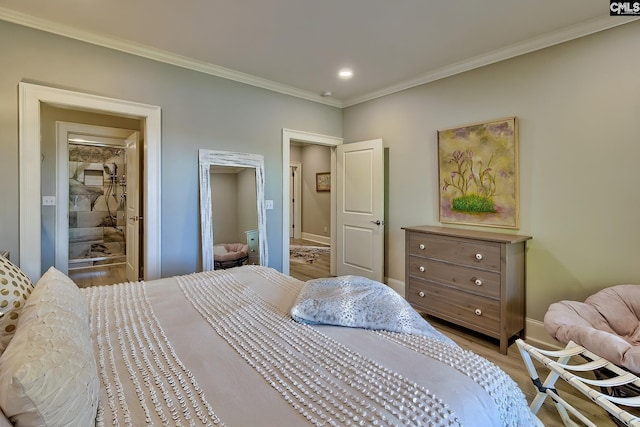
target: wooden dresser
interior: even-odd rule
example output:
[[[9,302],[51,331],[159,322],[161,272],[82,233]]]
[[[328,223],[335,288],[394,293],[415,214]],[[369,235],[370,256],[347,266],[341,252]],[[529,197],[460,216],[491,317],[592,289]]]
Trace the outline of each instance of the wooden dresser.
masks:
[[[516,335],[523,337],[525,322],[525,288],[526,242],[531,236],[514,235],[430,226],[403,227],[406,233],[405,270],[406,298],[416,310],[420,311],[500,340],[500,353],[506,354],[510,339]]]

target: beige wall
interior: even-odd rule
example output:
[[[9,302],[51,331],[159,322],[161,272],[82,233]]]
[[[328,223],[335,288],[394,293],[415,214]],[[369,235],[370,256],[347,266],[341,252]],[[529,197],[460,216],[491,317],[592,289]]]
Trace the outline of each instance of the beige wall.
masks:
[[[316,173],[330,172],[331,160],[330,148],[318,145],[308,145],[303,147],[301,151],[302,175],[302,197],[303,201],[302,210],[302,232],[317,236],[330,237],[330,211],[331,203],[330,192],[316,192]]]
[[[251,168],[238,169],[217,166],[211,174],[211,192],[214,244],[223,243],[246,243],[246,231],[257,229],[257,201],[255,169]],[[224,172],[225,168],[229,171]]]
[[[0,214],[0,250],[10,250],[12,260],[19,262],[18,83],[27,82],[158,106],[162,109],[161,178],[161,276],[189,273],[200,269],[200,251],[197,160],[199,148],[263,154],[265,161],[265,198],[274,200],[274,209],[267,211],[267,237],[269,248],[269,266],[280,269],[282,264],[282,129],[286,128],[331,135],[342,135],[342,114],[340,109],[135,56],[5,22],[0,20],[0,146],[2,154],[0,158],[0,198],[3,204]]]
[[[331,152],[329,147],[318,145],[302,145],[296,146],[292,145],[290,148],[290,162],[301,163],[302,167],[301,188],[302,208],[301,217],[301,232],[309,237],[314,238],[318,237],[330,239],[330,217],[331,201],[330,192],[317,192],[315,187],[316,179],[316,173],[330,172],[331,166]]]
[[[221,172],[222,173],[211,172],[211,196],[212,212],[213,234],[213,244],[226,243],[234,243],[238,242],[238,183],[237,174]]]
[[[246,242],[246,231],[253,230],[258,228],[257,198],[256,181],[256,174],[254,168],[247,168],[237,174],[238,182],[238,242]]]
[[[640,283],[640,230],[637,219],[640,208],[637,165],[640,154],[639,128],[640,116],[640,56],[638,50],[640,39],[640,22],[635,22],[553,47],[347,108],[343,112],[343,135],[346,142],[382,137],[389,153],[388,236],[387,276],[392,280],[404,281],[404,235],[401,226],[438,223],[437,130],[491,119],[518,116],[520,128],[520,234],[534,236],[527,247],[527,317],[542,320],[549,304],[560,299],[582,299],[601,288],[620,283]],[[482,228],[509,233],[514,231]]]

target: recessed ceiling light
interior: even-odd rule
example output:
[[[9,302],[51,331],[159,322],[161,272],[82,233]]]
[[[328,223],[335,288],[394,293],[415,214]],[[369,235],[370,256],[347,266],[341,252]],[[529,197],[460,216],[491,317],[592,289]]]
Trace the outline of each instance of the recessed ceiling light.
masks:
[[[325,97],[329,97],[332,96],[332,92],[327,90],[328,91],[323,91],[321,94],[321,96]]]
[[[348,79],[352,77],[353,76],[353,72],[352,70],[347,68],[344,68],[340,70],[338,74],[340,78],[344,79]]]

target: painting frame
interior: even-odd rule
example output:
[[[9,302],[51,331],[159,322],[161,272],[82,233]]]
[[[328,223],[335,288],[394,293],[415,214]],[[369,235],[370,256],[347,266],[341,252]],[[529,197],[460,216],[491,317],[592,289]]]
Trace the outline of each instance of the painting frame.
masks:
[[[316,173],[316,192],[330,192],[331,188],[331,172],[322,172],[320,173]]]
[[[439,206],[439,222],[444,223],[514,229],[519,229],[519,214],[518,121],[516,116],[469,124],[437,131]]]

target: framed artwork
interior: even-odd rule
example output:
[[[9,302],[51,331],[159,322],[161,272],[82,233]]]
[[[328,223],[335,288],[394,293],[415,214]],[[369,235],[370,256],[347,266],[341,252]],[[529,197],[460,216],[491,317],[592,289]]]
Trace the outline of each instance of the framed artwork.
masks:
[[[316,173],[316,191],[319,192],[329,192],[331,188],[331,177],[330,172],[325,172],[321,173]]]
[[[438,158],[440,222],[447,223],[519,229],[519,187],[518,164],[518,129],[516,116],[508,118],[474,124],[438,131]]]

